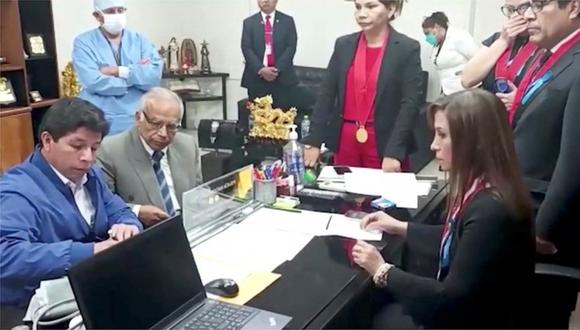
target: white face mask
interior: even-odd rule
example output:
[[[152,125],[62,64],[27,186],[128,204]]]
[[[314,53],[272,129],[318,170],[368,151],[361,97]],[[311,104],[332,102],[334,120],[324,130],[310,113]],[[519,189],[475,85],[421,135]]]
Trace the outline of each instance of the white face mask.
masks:
[[[102,25],[105,30],[109,33],[113,35],[119,35],[126,26],[126,13],[110,14],[101,13],[104,19],[103,25]]]

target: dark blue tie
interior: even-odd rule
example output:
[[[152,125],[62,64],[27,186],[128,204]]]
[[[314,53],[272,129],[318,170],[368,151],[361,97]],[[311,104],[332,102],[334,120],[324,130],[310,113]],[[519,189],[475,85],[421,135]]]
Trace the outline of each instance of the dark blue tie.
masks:
[[[157,180],[160,190],[161,196],[163,200],[167,214],[172,217],[175,213],[175,211],[168,185],[163,171],[160,162],[164,155],[164,153],[160,151],[155,151],[152,156],[153,163],[153,167]]]

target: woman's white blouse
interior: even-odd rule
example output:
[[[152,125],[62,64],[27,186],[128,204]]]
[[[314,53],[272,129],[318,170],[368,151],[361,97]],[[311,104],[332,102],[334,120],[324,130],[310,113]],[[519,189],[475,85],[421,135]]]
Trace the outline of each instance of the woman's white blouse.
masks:
[[[461,75],[465,65],[475,54],[479,48],[479,46],[468,32],[460,28],[449,27],[440,52],[438,47],[434,47],[431,58],[438,72],[443,92],[445,96],[465,89],[461,84]]]

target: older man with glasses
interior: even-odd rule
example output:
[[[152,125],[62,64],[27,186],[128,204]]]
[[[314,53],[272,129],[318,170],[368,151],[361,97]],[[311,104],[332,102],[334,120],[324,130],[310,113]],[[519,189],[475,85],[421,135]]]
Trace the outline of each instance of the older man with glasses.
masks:
[[[145,226],[150,226],[176,214],[182,204],[182,194],[201,183],[201,171],[197,143],[193,137],[183,132],[178,132],[184,109],[180,97],[165,88],[154,87],[141,98],[135,117],[135,127],[127,131],[104,140],[97,156],[97,160],[105,175],[109,187],[128,203]]]

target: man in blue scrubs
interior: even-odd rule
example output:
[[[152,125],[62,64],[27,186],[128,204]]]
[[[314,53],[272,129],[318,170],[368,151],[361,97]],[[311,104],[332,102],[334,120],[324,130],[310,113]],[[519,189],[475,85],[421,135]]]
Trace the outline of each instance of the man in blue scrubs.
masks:
[[[93,165],[102,139],[108,132],[109,126],[102,111],[90,103],[79,98],[66,98],[58,101],[47,112],[39,129],[40,145],[24,162],[8,170],[0,179],[0,304],[3,310],[7,307],[24,309],[41,281],[62,277],[74,265],[140,232],[143,226],[128,206],[117,196],[110,191],[99,169]]]
[[[159,86],[162,74],[163,62],[152,43],[139,33],[126,29],[126,9],[124,0],[94,0],[94,11],[93,15],[100,25],[98,28],[86,32],[80,35],[74,40],[72,60],[82,87],[80,97],[94,104],[104,111],[107,119],[111,125],[110,133],[114,134],[124,131],[133,126],[134,117],[139,99],[146,91],[155,86]]]

